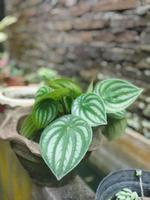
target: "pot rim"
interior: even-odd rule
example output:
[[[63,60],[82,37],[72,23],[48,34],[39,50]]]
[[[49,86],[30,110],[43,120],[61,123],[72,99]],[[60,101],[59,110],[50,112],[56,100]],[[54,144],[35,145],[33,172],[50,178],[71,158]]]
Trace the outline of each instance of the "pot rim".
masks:
[[[39,87],[37,86],[39,85],[30,85],[28,86],[12,86],[3,88],[0,92],[0,104],[5,105],[9,105],[11,107],[15,107],[20,106],[25,107],[33,105],[34,101],[34,98],[26,98],[28,99],[20,98],[14,98],[9,96],[19,96],[23,95],[25,96],[35,94],[35,93]],[[8,96],[10,95],[6,95],[10,93],[12,95]]]
[[[118,176],[118,173],[127,172],[127,173],[130,172],[128,173],[132,172],[136,172],[136,170],[139,170],[138,168],[127,168],[125,169],[121,169],[113,171],[106,176],[100,183],[96,191],[96,200],[99,200],[97,199],[99,196],[98,197],[99,193],[99,192],[102,186],[106,184],[105,183],[109,181],[109,177],[110,179],[111,177],[116,175],[117,174]],[[150,174],[150,171],[142,169],[140,169],[141,170],[143,171],[141,172],[148,173]],[[142,184],[145,185],[145,183]],[[117,179],[116,180],[117,182]]]
[[[28,150],[35,155],[39,157],[41,157],[40,149],[39,147],[39,143],[38,143],[27,138],[23,136],[18,133],[18,123],[21,118],[27,115],[31,112],[32,106],[28,107],[24,107],[18,108],[13,111],[10,111],[7,115],[6,119],[2,122],[0,129],[0,139],[8,141],[13,141],[17,143],[21,144],[27,147]],[[88,151],[89,152],[95,151],[100,145],[102,141],[101,142],[100,138],[101,132],[96,133],[98,134],[93,134],[93,139]],[[97,144],[97,140],[100,140],[98,143]]]
[[[1,125],[0,134],[0,139],[10,141],[14,141],[18,143],[26,146],[31,152],[32,153],[37,156],[41,157],[40,151],[39,148],[39,144],[19,134],[17,130],[19,120],[30,112],[32,107],[27,107],[23,108],[19,108],[12,111],[8,114],[6,118]]]

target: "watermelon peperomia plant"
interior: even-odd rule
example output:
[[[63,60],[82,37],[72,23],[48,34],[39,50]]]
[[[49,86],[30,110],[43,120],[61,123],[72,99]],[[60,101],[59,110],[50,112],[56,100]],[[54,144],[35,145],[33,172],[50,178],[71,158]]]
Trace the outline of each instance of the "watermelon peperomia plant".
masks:
[[[83,93],[80,86],[75,82],[69,79],[60,78],[49,81],[38,90],[35,96],[35,102],[32,111],[25,119],[22,124],[20,131],[22,135],[30,139],[38,138],[38,133],[41,133],[39,143],[41,155],[45,162],[56,177],[59,180],[71,171],[71,170],[77,166],[87,152],[92,141],[93,134],[92,129],[94,127],[102,127],[102,133],[110,140],[117,138],[122,134],[123,134],[126,126],[126,114],[125,109],[132,104],[142,91],[143,90],[126,81],[118,79],[109,79],[97,83],[95,87],[91,83],[86,92]]]

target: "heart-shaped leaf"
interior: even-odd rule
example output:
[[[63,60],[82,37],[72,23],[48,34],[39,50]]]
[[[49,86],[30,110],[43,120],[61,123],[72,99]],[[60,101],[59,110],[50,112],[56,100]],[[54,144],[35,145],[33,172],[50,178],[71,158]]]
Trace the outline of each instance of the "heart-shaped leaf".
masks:
[[[43,86],[39,88],[35,95],[35,99],[37,100],[40,99],[44,96],[49,94],[51,92],[55,90],[47,86]]]
[[[59,79],[53,80],[49,82],[49,86],[55,89],[59,89],[66,88],[70,90],[72,95],[72,97],[76,97],[80,95],[82,91],[81,88],[77,83],[72,80],[64,78]]]
[[[84,119],[84,120],[88,122],[89,125],[93,127],[98,126],[103,124],[107,124],[106,112],[103,100],[102,99],[102,98],[97,95],[93,93],[88,93],[81,95],[78,98],[77,97],[73,103],[72,108],[72,114],[79,116]]]
[[[47,126],[44,130],[41,136],[40,141],[40,149],[42,156],[44,160],[58,180],[59,180],[67,174],[74,168],[75,168],[82,159],[86,153],[92,140],[92,131],[90,126],[84,120],[77,116],[71,115],[66,115],[56,120]]]
[[[44,100],[46,101],[39,102],[34,105],[32,112],[32,117],[33,121],[38,128],[43,128],[47,126],[52,120],[54,120],[58,113],[58,106],[57,102],[50,100]]]
[[[108,123],[104,128],[102,131],[103,135],[109,140],[111,141],[112,140],[118,139],[119,137],[125,133],[126,125],[127,127],[127,122],[126,118],[122,119],[112,119],[108,118]]]
[[[109,79],[101,82],[98,82],[94,90],[95,93],[103,98],[105,105],[107,113],[115,113],[125,109],[132,104],[142,91],[143,90],[130,83],[126,81],[118,79]]]
[[[23,124],[22,122],[19,132],[20,130],[21,135],[22,135],[28,138],[32,138],[32,137],[36,132],[37,128],[33,122],[32,117],[33,116],[29,115],[23,120]]]

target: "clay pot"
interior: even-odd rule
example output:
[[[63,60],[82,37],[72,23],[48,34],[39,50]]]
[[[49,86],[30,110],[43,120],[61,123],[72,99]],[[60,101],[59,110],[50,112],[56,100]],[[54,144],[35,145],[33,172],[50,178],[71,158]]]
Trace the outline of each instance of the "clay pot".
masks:
[[[136,176],[136,170],[134,169],[129,169],[125,170],[121,170],[114,172],[110,174],[105,178],[102,181],[99,185],[96,195],[96,200],[103,200],[114,199],[115,194],[125,188],[128,188],[132,190],[137,192],[140,197],[141,195],[141,191],[139,181],[139,177]],[[148,171],[144,171],[143,169],[142,173],[142,177],[143,187],[145,199],[149,200],[148,199],[150,198],[150,172]]]
[[[0,104],[3,105],[8,105],[10,107],[23,107],[32,106],[34,102],[34,95],[38,88],[38,86],[16,86],[12,87],[9,87],[5,88],[0,91]]]
[[[14,151],[16,154],[19,160],[23,166],[28,172],[30,176],[36,184],[46,186],[54,187],[59,185],[63,185],[70,180],[75,176],[75,172],[74,171],[72,172],[68,175],[64,177],[61,181],[57,181],[53,174],[52,174],[50,170],[45,163],[42,158],[39,150],[39,146],[38,143],[34,142],[35,141],[30,140],[19,134],[18,129],[19,124],[22,118],[24,117],[31,111],[31,107],[25,107],[27,108],[23,108],[15,109],[17,110],[11,112],[9,117],[7,119],[2,125],[0,132],[0,139],[7,140],[11,142],[11,146]],[[89,156],[90,152],[98,148],[99,144],[98,139],[100,137],[100,133],[97,133],[93,139],[93,143],[90,148],[89,151],[86,156],[87,157]]]

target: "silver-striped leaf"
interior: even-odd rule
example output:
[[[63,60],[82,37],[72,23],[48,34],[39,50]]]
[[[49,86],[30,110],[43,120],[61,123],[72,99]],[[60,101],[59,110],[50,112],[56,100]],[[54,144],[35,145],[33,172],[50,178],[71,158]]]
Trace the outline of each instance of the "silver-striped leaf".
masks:
[[[84,119],[84,120],[88,122],[88,123],[91,127],[95,127],[100,125],[107,124],[107,119],[105,107],[104,103],[102,99],[102,98],[97,95],[93,93],[86,93],[81,95],[73,101],[72,109],[71,113],[75,115],[79,116]]]
[[[32,138],[34,135],[35,133],[36,135],[37,128],[35,124],[33,122],[32,117],[33,116],[29,115],[26,117],[25,118],[22,123],[20,127],[20,131],[19,129],[20,134],[28,138]]]
[[[118,79],[110,79],[100,82],[99,81],[95,87],[94,92],[98,95],[102,97],[104,101],[107,113],[115,113],[125,109],[132,104],[142,91],[142,89],[137,87],[134,85],[126,81]]]
[[[44,130],[41,136],[40,141],[40,151],[43,158],[45,162],[51,170],[58,180],[62,179],[65,175],[69,173],[72,169],[76,167],[82,159],[86,153],[91,143],[92,139],[92,130],[90,126],[81,118],[77,116],[71,115],[66,115],[60,118],[59,118],[47,126]]]
[[[38,128],[45,128],[49,123],[55,119],[58,113],[58,106],[57,102],[50,100],[44,100],[46,101],[39,102],[34,105],[32,112],[32,117],[33,121]]]
[[[36,93],[35,96],[36,101],[37,100],[41,98],[42,97],[44,97],[42,96],[48,94],[54,90],[55,89],[50,88],[50,87],[45,85],[45,86],[40,87]]]

